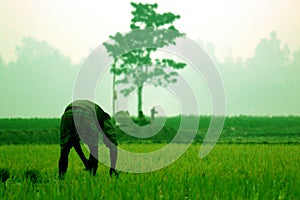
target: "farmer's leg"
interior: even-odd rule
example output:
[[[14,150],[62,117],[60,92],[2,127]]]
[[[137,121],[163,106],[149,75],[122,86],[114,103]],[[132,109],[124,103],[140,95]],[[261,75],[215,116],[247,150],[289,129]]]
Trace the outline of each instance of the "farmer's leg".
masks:
[[[91,165],[90,172],[95,176],[97,171],[98,165],[98,145],[96,146],[89,146],[90,154],[89,161],[90,167]]]
[[[116,169],[116,162],[118,154],[117,148],[115,147],[111,147],[110,150],[110,163],[111,163],[110,167],[114,169]]]
[[[77,142],[74,144],[74,148],[77,153],[78,154],[86,169],[88,169],[88,161],[83,152],[79,142]]]
[[[68,166],[68,157],[70,150],[74,145],[74,129],[72,113],[69,111],[68,111],[64,113],[61,119],[60,130],[60,143],[61,149],[60,156],[58,164],[59,170],[59,175],[60,177],[64,175],[66,173]]]
[[[59,161],[59,176],[61,177],[66,173],[68,166],[68,157],[70,150],[72,146],[68,145],[63,145],[65,146],[61,146],[60,158]]]

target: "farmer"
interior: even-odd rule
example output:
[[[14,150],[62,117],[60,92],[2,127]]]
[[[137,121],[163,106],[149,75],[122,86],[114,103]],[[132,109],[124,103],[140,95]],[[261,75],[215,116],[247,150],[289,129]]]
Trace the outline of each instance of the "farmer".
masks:
[[[104,144],[109,148],[110,152],[110,159],[111,163],[110,170],[110,175],[118,175],[115,169],[117,157],[117,144],[116,137],[114,129],[112,124],[110,120],[110,116],[105,112],[96,104],[88,100],[76,100],[67,106],[62,116],[60,130],[60,143],[61,149],[59,163],[59,177],[62,178],[66,172],[68,167],[68,156],[71,148],[73,147],[79,156],[83,163],[85,167],[91,174],[95,175],[98,167],[98,147],[99,135],[102,134]],[[81,148],[80,144],[80,140],[87,144],[90,152],[89,159],[86,158]]]
[[[154,106],[151,110],[151,122],[153,122],[155,118],[155,114],[157,114],[158,113],[155,108]]]

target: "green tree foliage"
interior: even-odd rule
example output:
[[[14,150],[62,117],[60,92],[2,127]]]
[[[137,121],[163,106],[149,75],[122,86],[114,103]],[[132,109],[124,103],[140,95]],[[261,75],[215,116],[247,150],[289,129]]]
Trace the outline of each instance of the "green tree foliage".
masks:
[[[288,72],[289,64],[291,62],[290,57],[291,57],[289,47],[281,42],[281,40],[277,37],[277,33],[274,31],[270,33],[269,38],[262,39],[255,49],[254,56],[247,60],[247,66],[246,81],[247,85],[242,88],[251,88],[251,90],[248,90],[249,94],[249,102],[254,110],[265,110],[265,112],[270,113],[276,108],[277,112],[283,113],[286,109],[285,99],[289,97],[292,88],[290,84]]]
[[[293,54],[293,58],[291,66],[293,67],[297,67],[300,68],[300,48],[295,52]]]
[[[6,67],[1,55],[0,56],[0,80],[1,78],[4,82],[5,80],[5,69]],[[0,83],[1,84],[1,81]],[[1,86],[0,87],[1,89]]]
[[[3,60],[1,54],[0,57],[0,70],[2,70],[4,68],[5,64]]]
[[[20,68],[24,67],[27,70],[37,70],[35,69],[42,70],[51,71],[51,69],[56,68],[61,68],[61,69],[65,66],[71,66],[71,59],[61,54],[56,48],[49,46],[46,42],[38,41],[32,38],[31,38],[26,37],[22,39],[22,43],[21,44],[16,46],[15,51],[17,58],[16,62],[12,63],[13,66]]]
[[[286,68],[290,62],[290,57],[291,57],[289,48],[287,45],[283,45],[281,44],[281,40],[277,37],[277,33],[274,31],[270,34],[269,38],[266,38],[262,39],[255,49],[254,56],[248,59],[247,61],[247,65],[256,72],[257,75],[261,75],[265,76],[262,78],[267,78],[263,72],[269,73],[272,74],[276,73],[276,75],[280,75],[281,71],[282,68]]]
[[[292,59],[291,53],[289,47],[281,41],[276,32],[272,31],[268,37],[261,39],[259,43],[257,44],[253,55],[245,61],[241,59],[233,57],[230,53],[219,66],[224,81],[227,99],[227,109],[229,113],[242,114],[276,114],[299,113],[298,104],[300,96],[298,91],[299,89],[299,79],[294,78],[297,71],[295,67],[290,64],[292,63],[296,63],[296,56]]]
[[[16,60],[8,64],[8,66],[3,69],[4,78],[0,79],[0,89],[2,92],[0,102],[3,107],[1,114],[5,116],[56,116],[60,114],[65,106],[71,99],[73,82],[78,68],[72,64],[70,59],[62,54],[55,48],[49,45],[45,42],[39,41],[32,38],[23,38],[22,42],[16,46],[15,52],[16,54]]]
[[[158,5],[154,4],[131,3],[134,9],[132,12],[133,17],[132,17],[130,26],[131,31],[125,34],[117,33],[113,36],[109,36],[114,43],[104,43],[104,45],[114,61],[111,72],[118,76],[117,84],[122,84],[127,86],[120,91],[124,96],[128,96],[132,91],[137,90],[138,100],[138,114],[142,113],[142,94],[144,85],[148,83],[157,86],[166,86],[177,81],[178,72],[174,71],[185,67],[186,63],[177,62],[168,58],[159,59],[152,56],[154,52],[156,52],[158,48],[162,48],[171,44],[175,44],[176,39],[185,35],[178,31],[173,24],[175,20],[180,18],[180,16],[169,12],[161,14],[156,12]]]

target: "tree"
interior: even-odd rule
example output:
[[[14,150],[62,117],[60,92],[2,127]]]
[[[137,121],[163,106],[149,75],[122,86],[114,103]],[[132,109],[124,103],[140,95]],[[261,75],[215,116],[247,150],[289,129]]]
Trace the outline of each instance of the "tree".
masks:
[[[299,108],[298,103],[300,99],[300,92],[299,94],[300,86],[300,48],[294,52],[292,61],[289,66],[288,69],[288,74],[287,76],[289,80],[288,82],[289,84],[289,91],[288,91],[291,97],[289,98],[292,99],[294,102],[295,108]]]
[[[280,86],[284,82],[288,81],[286,75],[288,66],[289,66],[291,54],[288,45],[282,45],[281,40],[277,36],[277,32],[273,31],[268,38],[263,38],[257,46],[253,57],[247,60],[247,69],[249,75],[253,80],[251,84],[256,83],[256,88],[260,88],[262,92],[262,97],[267,93],[265,92],[270,92],[270,87],[274,88],[274,86]]]
[[[295,67],[300,68],[300,48],[293,53],[293,58],[291,64],[292,67]]]
[[[72,89],[79,67],[75,65],[72,65],[70,58],[65,56],[58,50],[45,42],[37,40],[33,38],[23,38],[20,44],[16,46],[16,60],[9,63],[8,67],[5,67],[2,73],[0,68],[0,90],[2,93],[0,103],[2,105],[1,116],[9,117],[14,116],[22,116],[26,117],[39,116],[58,116],[66,103],[68,103],[72,97]],[[3,72],[5,77],[2,77]]]
[[[1,55],[0,56],[0,69],[4,68],[5,65]]]
[[[248,98],[247,102],[249,106],[249,108],[252,107],[254,112],[260,113],[271,114],[272,112],[283,113],[287,110],[285,97],[286,98],[290,96],[289,91],[290,77],[288,77],[288,67],[291,60],[291,56],[289,48],[287,45],[283,44],[281,40],[277,37],[277,33],[274,31],[270,33],[269,37],[261,40],[256,47],[253,57],[249,58],[247,61],[247,65],[245,78],[247,85],[243,88],[247,88]]]
[[[121,92],[124,96],[128,96],[132,91],[137,90],[138,102],[137,109],[139,117],[142,117],[142,98],[143,88],[145,84],[149,83],[155,86],[166,86],[177,81],[178,74],[175,70],[184,68],[187,64],[178,62],[168,58],[158,59],[160,58],[153,58],[153,53],[157,51],[158,48],[162,48],[171,44],[175,44],[175,40],[180,37],[184,37],[184,34],[179,32],[174,26],[173,23],[175,20],[180,18],[180,16],[169,12],[161,14],[156,12],[158,5],[154,4],[131,3],[134,9],[130,25],[131,31],[125,34],[117,33],[113,36],[109,36],[114,43],[105,42],[104,45],[110,55],[115,60],[110,71],[120,78],[115,82],[118,84],[123,84],[128,86],[121,90]]]
[[[24,37],[22,41],[21,45],[17,45],[15,51],[17,58],[15,65],[19,67],[24,67],[28,69],[29,68],[48,70],[54,68],[62,68],[66,66],[71,66],[71,61],[69,57],[66,57],[59,52],[56,48],[49,46],[46,42],[38,41],[33,38],[28,37]]]
[[[247,61],[248,66],[251,67],[261,70],[268,70],[266,71],[277,69],[282,67],[286,67],[290,61],[290,51],[288,46],[286,45],[282,45],[280,39],[277,38],[277,34],[276,31],[272,31],[269,39],[262,39],[258,45],[257,46],[255,50],[254,56]]]
[[[5,64],[2,58],[2,56],[0,53],[0,91],[4,91],[2,87],[3,87],[6,82],[6,78],[7,68],[6,69]]]

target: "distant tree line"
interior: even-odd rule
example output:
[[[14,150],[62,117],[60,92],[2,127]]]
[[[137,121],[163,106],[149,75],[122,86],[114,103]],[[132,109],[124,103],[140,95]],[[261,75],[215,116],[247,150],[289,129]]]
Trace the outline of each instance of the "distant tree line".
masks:
[[[45,117],[58,116],[58,112],[62,112],[65,105],[69,103],[72,98],[73,86],[79,67],[78,63],[75,65],[71,63],[71,59],[63,55],[60,51],[44,42],[38,41],[32,38],[23,38],[21,44],[16,46],[15,50],[16,56],[16,60],[8,63],[7,65],[4,64],[0,55],[0,86],[1,96],[0,101],[2,108],[0,117],[11,116],[15,117],[23,116],[35,116],[36,112],[41,114],[35,117]],[[17,112],[17,116],[12,114]]]
[[[216,58],[215,49],[212,44],[202,45],[206,50],[220,71],[225,85],[227,108],[227,112],[231,114],[272,115],[275,113],[278,115],[295,114],[300,115],[300,108],[297,103],[300,102],[300,80],[300,47],[296,52],[291,52],[290,48],[286,44],[282,44],[281,40],[277,37],[277,33],[273,30],[268,38],[265,38],[260,41],[256,47],[253,56],[245,60],[241,58],[234,58],[230,52],[222,62]]]
[[[265,115],[270,114],[300,114],[300,86],[299,82],[300,78],[300,48],[296,51],[292,53],[287,45],[282,44],[275,31],[273,31],[268,38],[262,39],[256,47],[253,56],[245,60],[239,58],[235,58],[229,53],[227,57],[222,61],[218,60],[215,54],[215,50],[213,44],[202,45],[219,69],[223,79],[225,86],[227,100],[227,113],[232,114],[261,114]],[[1,110],[0,117],[4,117],[35,116],[37,112],[41,114],[37,117],[59,116],[66,104],[72,100],[73,85],[80,66],[79,64],[72,64],[71,59],[64,55],[57,49],[44,42],[35,40],[34,38],[24,38],[21,43],[15,47],[16,60],[5,64],[0,54],[0,86],[1,96],[0,100]]]

